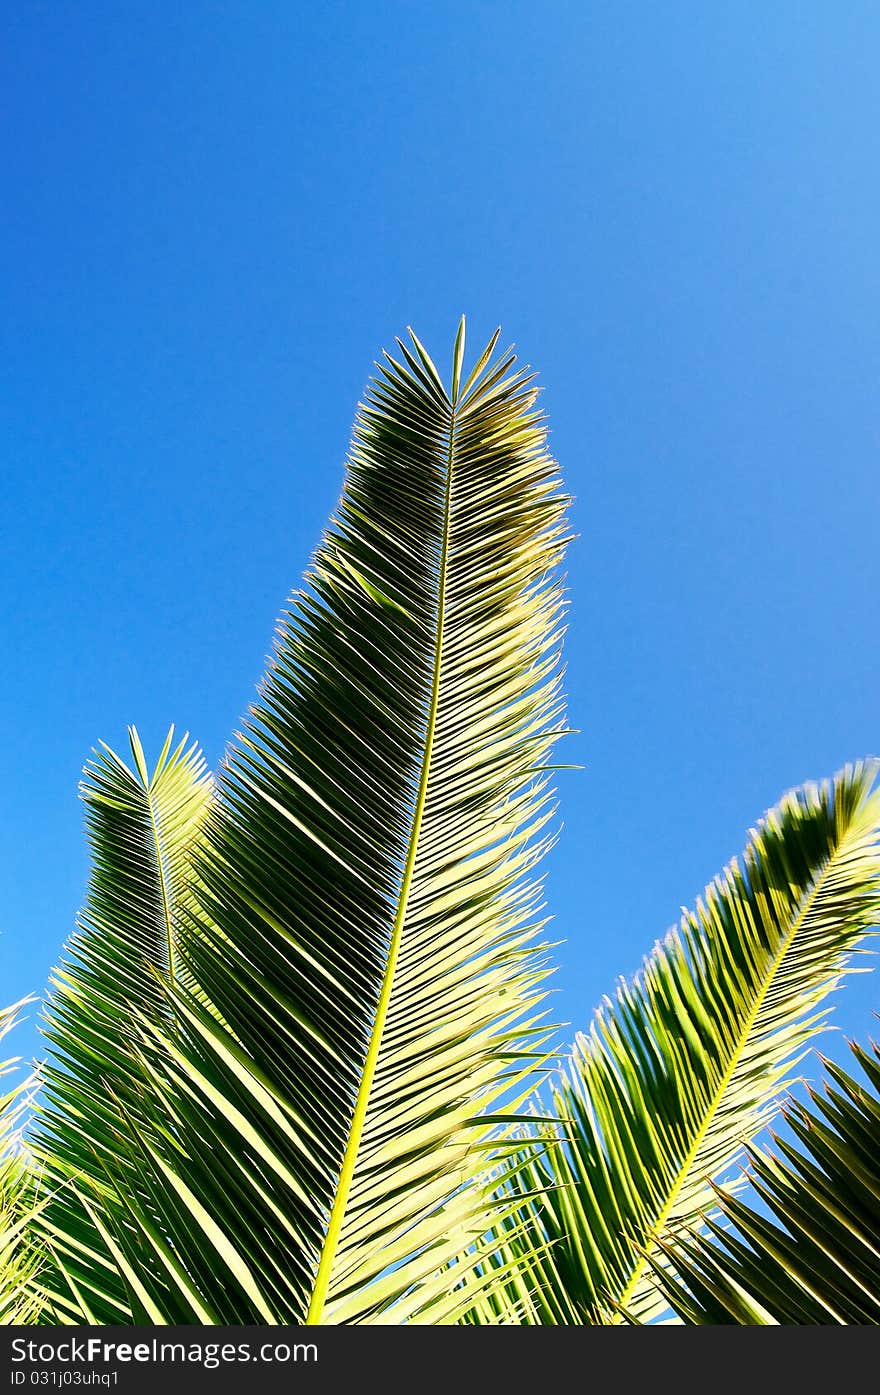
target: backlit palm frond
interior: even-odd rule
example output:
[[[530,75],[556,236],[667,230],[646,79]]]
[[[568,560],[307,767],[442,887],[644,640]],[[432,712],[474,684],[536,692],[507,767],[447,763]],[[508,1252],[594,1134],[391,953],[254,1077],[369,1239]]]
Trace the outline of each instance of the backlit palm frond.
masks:
[[[29,1171],[29,1158],[21,1143],[20,1132],[25,1119],[34,1077],[16,1083],[0,1096],[0,1325],[27,1324],[38,1321],[41,1305],[35,1286],[41,1260],[40,1248],[33,1231],[32,1190]],[[0,1042],[17,1024],[20,1010],[28,999],[0,1011]],[[0,1062],[0,1079],[16,1071],[19,1061],[14,1058]]]
[[[867,1079],[867,1087],[830,1060],[824,1063],[830,1077],[824,1096],[812,1095],[812,1109],[793,1101],[787,1116],[795,1141],[775,1137],[776,1150],[750,1151],[750,1181],[765,1207],[763,1214],[728,1192],[718,1190],[722,1218],[706,1222],[710,1234],[691,1231],[667,1238],[663,1247],[670,1267],[656,1269],[657,1284],[681,1319],[688,1324],[877,1325],[880,1321],[880,1047],[868,1051],[854,1045],[852,1050]]]
[[[130,1128],[129,1149],[146,1194],[121,1198],[112,1235],[130,1285],[140,1276],[134,1311],[139,1320],[312,1323],[451,1321],[461,1304],[444,1271],[496,1215],[489,1185],[505,1126],[503,1115],[526,1089],[542,1054],[541,985],[546,969],[535,866],[548,841],[547,755],[562,726],[559,668],[561,595],[555,573],[564,542],[563,498],[531,377],[491,343],[466,382],[462,382],[463,322],[456,342],[450,391],[415,336],[381,364],[359,411],[342,498],[304,581],[280,623],[272,661],[246,725],[229,752],[198,873],[203,924],[181,934],[181,961],[222,1015],[221,1023],[176,987],[169,996],[178,1032],[156,1022],[143,1033],[151,1126]],[[152,1245],[155,1265],[139,1264],[140,1245]]]
[[[528,1291],[534,1296],[524,1321],[555,1323],[610,1321],[623,1309],[640,1322],[656,1318],[666,1307],[650,1263],[656,1233],[693,1220],[714,1200],[708,1178],[719,1178],[732,1166],[743,1144],[767,1124],[809,1039],[825,1025],[829,995],[846,969],[848,955],[877,918],[880,893],[879,802],[871,788],[877,767],[867,764],[849,768],[833,781],[791,793],[754,829],[741,864],[734,861],[647,961],[641,973],[601,1007],[589,1033],[580,1037],[567,1072],[553,1094],[553,1108],[560,1121],[549,1139],[518,1159],[518,1171],[504,1189],[512,1196],[530,1194],[518,1217],[531,1226],[529,1239],[496,1234],[494,1241],[520,1256],[522,1270],[506,1294],[521,1306]],[[504,1293],[487,1306],[489,1316],[504,1312]]]

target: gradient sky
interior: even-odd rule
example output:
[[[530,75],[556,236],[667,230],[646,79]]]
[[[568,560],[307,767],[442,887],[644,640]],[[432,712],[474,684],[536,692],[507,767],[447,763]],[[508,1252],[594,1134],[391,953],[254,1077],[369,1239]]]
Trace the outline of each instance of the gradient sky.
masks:
[[[459,314],[467,312],[472,354],[497,324],[541,375],[554,448],[574,498],[567,661],[575,772],[559,778],[564,834],[549,863],[548,896],[561,946],[554,1013],[574,1031],[743,843],[749,827],[785,789],[880,749],[877,623],[880,249],[880,10],[875,3],[475,3],[107,3],[35,3],[7,8],[0,71],[2,190],[0,645],[0,968],[3,1002],[42,990],[83,897],[87,865],[76,782],[97,739],[121,748],[132,720],[154,754],[170,721],[198,737],[213,765],[255,690],[279,609],[303,570],[336,498],[355,405],[378,351],[409,323],[446,365]],[[846,986],[835,1020],[865,1037],[880,996],[874,972]],[[33,1017],[15,1043],[26,1056],[38,1048]]]

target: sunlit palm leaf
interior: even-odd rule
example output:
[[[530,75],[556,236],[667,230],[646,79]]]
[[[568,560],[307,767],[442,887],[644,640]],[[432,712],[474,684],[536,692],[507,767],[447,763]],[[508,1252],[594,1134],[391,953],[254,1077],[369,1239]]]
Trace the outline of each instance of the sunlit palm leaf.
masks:
[[[148,771],[137,732],[130,730],[131,767],[105,747],[86,768],[81,789],[92,856],[92,868],[86,904],[52,981],[44,1031],[51,1051],[41,1071],[42,1087],[33,1148],[40,1165],[40,1194],[51,1193],[40,1220],[56,1264],[45,1263],[41,1277],[48,1302],[57,1306],[58,1320],[126,1321],[131,1310],[127,1289],[79,1194],[90,1190],[93,1209],[118,1186],[135,1189],[139,1183],[119,1138],[121,1112],[141,1120],[140,1100],[144,1086],[138,1046],[144,1022],[170,1020],[165,983],[176,977],[187,991],[193,986],[178,956],[180,918],[192,899],[191,853],[205,826],[212,786],[197,748],[183,741],[173,749],[171,731],[152,774]]]
[[[789,794],[753,831],[741,865],[733,862],[647,962],[641,974],[601,1008],[588,1035],[581,1037],[567,1073],[554,1094],[558,1140],[522,1170],[507,1190],[537,1193],[524,1212],[532,1218],[531,1248],[540,1252],[529,1273],[529,1244],[502,1236],[502,1254],[517,1253],[525,1266],[507,1296],[520,1305],[532,1289],[530,1320],[542,1323],[607,1322],[622,1307],[641,1322],[657,1316],[665,1306],[649,1262],[653,1234],[694,1219],[714,1199],[707,1179],[723,1176],[746,1141],[768,1123],[786,1081],[809,1040],[824,1025],[829,998],[857,941],[878,918],[880,801],[871,788],[876,766],[858,765],[825,784]],[[471,1312],[473,1321],[491,1320],[505,1307],[500,1299]]]
[[[32,1223],[31,1194],[27,1155],[21,1146],[20,1133],[33,1084],[33,1077],[18,1082],[0,1096],[0,1325],[33,1323],[38,1319],[41,1305],[35,1286],[41,1258]],[[22,1002],[0,1011],[0,1042],[17,1024],[19,1011],[26,1003]],[[15,1071],[19,1063],[17,1059],[0,1060],[0,1079]]]
[[[554,574],[563,546],[563,498],[530,377],[490,347],[462,386],[463,323],[455,347],[451,393],[416,339],[383,362],[359,411],[341,501],[306,578],[282,619],[271,665],[252,713],[224,765],[206,853],[198,859],[202,919],[180,933],[180,962],[222,1013],[221,1023],[176,985],[169,992],[171,1019],[144,1027],[142,1069],[151,1087],[132,1109],[128,1151],[142,1190],[120,1193],[112,1230],[121,1268],[141,1276],[132,1311],[140,1320],[314,1323],[452,1321],[462,1303],[443,1270],[496,1216],[489,1181],[501,1142],[497,1109],[521,1095],[542,1051],[540,905],[534,868],[548,841],[547,754],[562,727],[558,661],[561,596]]]
[[[843,1324],[876,1325],[880,1322],[880,1049],[875,1045],[871,1053],[853,1045],[854,1055],[867,1076],[869,1089],[829,1060],[824,1062],[831,1078],[824,1097],[813,1096],[813,1109],[794,1102],[787,1116],[796,1142],[775,1137],[778,1154],[765,1150],[749,1152],[750,1180],[768,1210],[762,1214],[728,1193],[719,1191],[722,1219],[707,1221],[711,1236],[690,1232],[667,1241],[663,1247],[673,1270],[657,1269],[657,1283],[683,1321],[696,1324]]]

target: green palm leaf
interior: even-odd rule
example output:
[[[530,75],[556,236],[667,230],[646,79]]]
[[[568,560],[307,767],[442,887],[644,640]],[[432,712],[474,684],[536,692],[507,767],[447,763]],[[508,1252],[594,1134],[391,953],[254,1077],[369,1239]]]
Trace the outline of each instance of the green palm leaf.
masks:
[[[878,917],[880,801],[871,791],[876,766],[859,764],[829,782],[790,794],[753,831],[741,865],[734,861],[647,961],[641,974],[601,1007],[588,1034],[580,1037],[567,1072],[554,1092],[553,1107],[560,1122],[544,1150],[522,1156],[504,1191],[526,1198],[517,1222],[529,1226],[529,1236],[495,1234],[496,1253],[483,1258],[486,1269],[518,1258],[521,1271],[503,1293],[474,1306],[470,1321],[495,1321],[509,1301],[523,1308],[526,1322],[558,1323],[609,1321],[623,1308],[638,1321],[650,1321],[666,1307],[651,1263],[658,1255],[653,1236],[694,1219],[714,1200],[709,1180],[724,1175],[746,1141],[766,1125],[809,1039],[826,1024],[828,996],[845,970],[848,954]]]
[[[0,1325],[32,1323],[37,1319],[41,1305],[34,1289],[42,1257],[34,1232],[28,1157],[20,1136],[34,1082],[33,1077],[27,1077],[0,1096]],[[0,1042],[13,1029],[19,1019],[19,1012],[28,999],[0,1011]],[[14,1057],[0,1062],[0,1078],[7,1077],[20,1064]]]
[[[125,1321],[131,1309],[127,1289],[80,1193],[89,1190],[94,1212],[117,1187],[136,1188],[139,1182],[119,1137],[121,1110],[143,1123],[140,1042],[144,1022],[170,1020],[165,983],[176,978],[187,992],[194,986],[177,953],[181,917],[192,908],[191,852],[203,833],[213,787],[198,749],[182,741],[173,750],[171,730],[153,772],[149,773],[137,732],[130,729],[131,767],[106,747],[86,768],[81,789],[92,856],[92,869],[86,904],[52,981],[44,1031],[51,1052],[40,1073],[42,1085],[32,1147],[39,1169],[42,1228],[52,1260],[42,1266],[43,1299],[62,1321],[76,1315],[97,1322]]]
[[[303,584],[281,620],[274,656],[249,719],[226,758],[203,849],[196,858],[198,913],[183,915],[176,950],[184,978],[165,987],[166,1008],[143,1013],[138,1068],[147,1087],[119,1107],[127,1166],[139,1185],[119,1188],[102,1224],[138,1321],[320,1323],[452,1321],[461,1304],[445,1269],[498,1215],[490,1183],[504,1139],[504,1117],[528,1087],[544,1051],[540,886],[533,871],[548,842],[547,754],[562,728],[559,667],[561,593],[554,576],[564,543],[563,500],[531,377],[491,344],[462,384],[463,322],[455,346],[451,393],[415,336],[381,364],[358,414],[342,498]],[[187,990],[196,982],[223,1020]]]
[[[880,1047],[869,1052],[853,1044],[853,1054],[867,1077],[868,1089],[831,1061],[823,1061],[831,1079],[823,1098],[812,1094],[812,1110],[793,1101],[787,1118],[796,1142],[774,1137],[779,1152],[750,1151],[750,1182],[767,1209],[762,1214],[726,1191],[718,1191],[723,1220],[707,1219],[708,1235],[691,1230],[666,1240],[662,1246],[671,1268],[656,1270],[657,1283],[682,1320],[691,1324],[879,1324],[880,1315]]]

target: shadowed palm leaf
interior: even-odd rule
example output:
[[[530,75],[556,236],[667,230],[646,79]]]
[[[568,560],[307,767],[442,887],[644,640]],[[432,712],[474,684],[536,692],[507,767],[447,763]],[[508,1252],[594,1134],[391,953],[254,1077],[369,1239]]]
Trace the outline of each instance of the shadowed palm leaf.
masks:
[[[45,1302],[60,1321],[78,1318],[98,1322],[124,1322],[130,1310],[129,1296],[93,1216],[117,1188],[139,1188],[139,1180],[119,1136],[121,1112],[143,1125],[144,1078],[140,1055],[144,1022],[169,1022],[169,1003],[163,983],[177,976],[189,991],[193,986],[179,964],[178,940],[183,908],[191,906],[190,852],[203,833],[212,787],[199,751],[183,741],[172,751],[172,731],[150,775],[136,731],[130,731],[132,768],[106,748],[86,769],[81,789],[93,862],[86,906],[53,979],[45,1031],[52,1053],[40,1072],[43,1086],[32,1148],[40,1165],[41,1224],[49,1250],[41,1272]],[[79,1193],[89,1190],[91,1211],[85,1209]]]
[[[793,1102],[787,1118],[796,1143],[776,1137],[778,1156],[767,1150],[750,1152],[750,1179],[768,1214],[758,1212],[727,1192],[718,1191],[724,1225],[712,1219],[706,1223],[713,1238],[692,1232],[668,1240],[663,1247],[672,1269],[658,1270],[657,1283],[683,1321],[695,1324],[839,1324],[878,1325],[880,1316],[880,1050],[851,1047],[867,1078],[869,1089],[830,1061],[823,1062],[831,1078],[824,1097],[813,1096],[812,1110]]]
[[[709,1181],[729,1169],[744,1142],[766,1125],[809,1038],[825,1024],[828,994],[839,980],[849,951],[877,919],[880,870],[878,795],[870,793],[876,766],[860,764],[818,788],[811,786],[787,796],[753,831],[741,865],[733,862],[647,962],[641,974],[601,1008],[588,1035],[580,1037],[567,1073],[553,1094],[557,1142],[518,1160],[519,1171],[504,1189],[510,1196],[530,1194],[517,1222],[529,1226],[529,1237],[495,1235],[496,1255],[485,1264],[518,1262],[516,1277],[492,1301],[475,1305],[471,1321],[495,1321],[507,1302],[518,1303],[526,1321],[549,1323],[612,1321],[621,1307],[642,1322],[656,1317],[666,1306],[651,1268],[652,1235],[691,1220],[713,1200]]]

